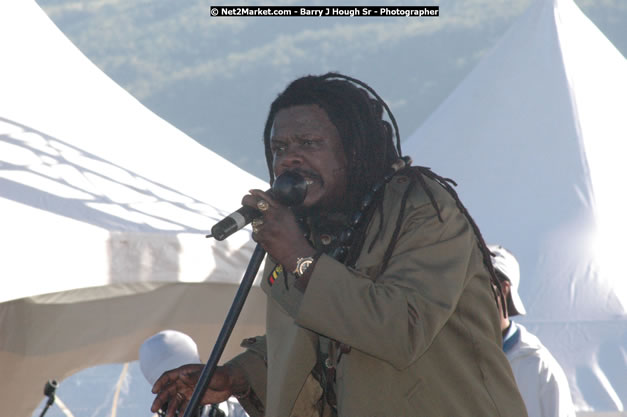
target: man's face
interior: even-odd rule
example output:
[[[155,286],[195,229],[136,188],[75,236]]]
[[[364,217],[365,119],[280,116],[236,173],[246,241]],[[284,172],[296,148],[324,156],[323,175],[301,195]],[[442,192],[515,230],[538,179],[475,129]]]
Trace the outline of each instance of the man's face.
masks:
[[[499,309],[499,313],[501,324],[501,330],[504,331],[509,327],[510,323],[509,319],[510,315],[507,306],[503,306],[502,303],[501,297],[497,297],[497,304]],[[508,305],[509,303],[509,296],[511,289],[511,283],[507,280],[498,278],[501,286],[501,291],[505,300]]]
[[[277,177],[286,171],[292,171],[301,174],[308,182],[307,196],[302,206],[306,208],[332,209],[341,206],[346,193],[347,183],[347,163],[339,133],[323,109],[316,105],[299,105],[280,110],[276,115],[273,126],[273,131],[270,144],[273,156],[273,170]]]

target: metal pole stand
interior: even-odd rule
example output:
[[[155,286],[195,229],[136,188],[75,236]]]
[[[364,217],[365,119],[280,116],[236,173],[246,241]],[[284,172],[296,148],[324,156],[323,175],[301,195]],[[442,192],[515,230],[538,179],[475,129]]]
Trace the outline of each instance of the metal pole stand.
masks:
[[[257,244],[235,297],[208,361],[205,366],[200,376],[193,393],[184,413],[184,417],[192,417],[195,409],[197,410],[201,400],[212,378],[220,358],[224,350],[251,288],[257,273],[266,253],[264,249],[258,244]]]

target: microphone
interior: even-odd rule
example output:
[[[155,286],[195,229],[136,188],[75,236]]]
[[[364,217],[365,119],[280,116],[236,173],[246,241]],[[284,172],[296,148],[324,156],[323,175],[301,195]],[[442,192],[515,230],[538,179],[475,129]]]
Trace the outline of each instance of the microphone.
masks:
[[[306,180],[299,174],[291,171],[287,171],[276,178],[271,189],[267,191],[282,204],[289,207],[297,205],[303,202],[305,198],[307,190],[307,185]],[[261,216],[260,210],[247,206],[242,207],[225,218],[212,227],[211,234],[205,237],[212,237],[219,241],[223,240],[235,232],[241,229],[251,222],[252,220]]]
[[[45,385],[44,390],[44,395],[48,397],[48,400],[39,417],[43,417],[49,408],[51,406],[52,406],[55,400],[55,391],[58,386],[58,382],[55,379],[47,381]]]
[[[54,403],[55,399],[55,392],[58,385],[57,381],[53,379],[48,381],[47,382],[44,388],[44,395],[48,397],[48,404],[51,405]]]

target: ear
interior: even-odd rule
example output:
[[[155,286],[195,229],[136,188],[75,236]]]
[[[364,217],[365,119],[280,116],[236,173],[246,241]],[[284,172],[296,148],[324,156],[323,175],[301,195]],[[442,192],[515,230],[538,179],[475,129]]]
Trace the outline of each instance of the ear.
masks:
[[[500,280],[502,294],[506,304],[502,307],[505,312],[506,310],[507,317],[511,316],[510,315],[509,306],[511,301],[510,300],[511,284],[510,282],[506,280],[502,280],[501,282]]]
[[[506,280],[503,280],[500,282],[502,291],[505,299],[507,299],[511,291],[511,284],[510,282]]]

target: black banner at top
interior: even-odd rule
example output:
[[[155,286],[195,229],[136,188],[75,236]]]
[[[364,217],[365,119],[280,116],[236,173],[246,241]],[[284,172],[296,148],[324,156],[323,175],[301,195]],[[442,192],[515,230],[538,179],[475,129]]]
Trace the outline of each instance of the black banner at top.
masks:
[[[214,17],[305,17],[439,17],[439,6],[210,6],[210,14]]]

